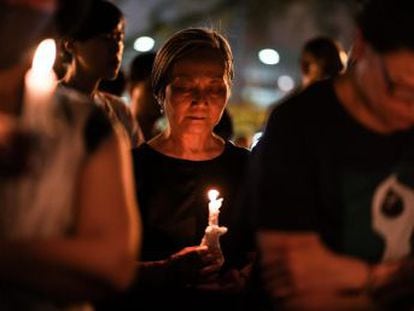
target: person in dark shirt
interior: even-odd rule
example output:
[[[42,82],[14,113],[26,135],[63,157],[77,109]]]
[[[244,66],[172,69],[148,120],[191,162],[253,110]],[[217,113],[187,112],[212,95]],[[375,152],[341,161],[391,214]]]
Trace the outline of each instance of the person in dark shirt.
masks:
[[[341,53],[343,50],[337,42],[328,37],[315,37],[305,42],[305,43],[302,49],[300,62],[302,78],[302,88],[306,87],[315,82],[323,79],[332,78],[344,71],[344,66],[341,59]]]
[[[137,121],[141,128],[145,142],[148,141],[159,133],[161,130],[159,125],[163,118],[163,113],[154,96],[151,81],[151,74],[155,57],[155,52],[149,52],[136,55],[130,64],[128,84],[128,90],[130,97],[130,103],[132,114]]]
[[[301,93],[291,97],[275,109],[270,118],[263,136],[255,150],[252,165],[252,209],[256,211],[257,238],[261,260],[261,277],[274,308],[326,310],[357,310],[392,307],[398,309],[413,305],[414,276],[412,269],[412,238],[414,230],[414,185],[413,181],[414,111],[414,69],[413,2],[403,1],[375,0],[366,2],[358,17],[358,30],[354,45],[355,64],[345,75],[311,85]]]
[[[238,307],[245,279],[249,272],[248,259],[249,244],[248,233],[243,227],[244,221],[237,202],[243,181],[249,152],[224,140],[213,132],[214,126],[218,123],[229,98],[233,73],[233,61],[231,49],[226,39],[216,31],[200,28],[189,28],[176,33],[161,47],[156,56],[152,75],[153,88],[157,99],[165,112],[168,124],[165,131],[133,151],[138,198],[142,214],[145,239],[139,266],[136,299],[140,305],[151,305],[155,310],[164,307],[191,310],[219,309],[227,307]],[[225,264],[218,264],[210,250],[200,245],[208,223],[208,202],[207,191],[213,188],[217,189],[224,200],[219,217],[219,225],[227,227],[228,232],[220,238]]]

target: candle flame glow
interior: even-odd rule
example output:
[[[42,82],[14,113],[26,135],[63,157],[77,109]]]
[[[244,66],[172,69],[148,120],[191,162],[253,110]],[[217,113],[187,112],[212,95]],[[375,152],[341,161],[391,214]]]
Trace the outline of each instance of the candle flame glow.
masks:
[[[33,60],[32,66],[33,74],[37,76],[44,76],[49,74],[53,67],[55,61],[56,55],[56,42],[52,39],[44,39],[39,45],[36,50]]]
[[[217,200],[218,196],[219,196],[219,192],[215,189],[212,189],[208,191],[208,197],[210,201],[214,201]]]

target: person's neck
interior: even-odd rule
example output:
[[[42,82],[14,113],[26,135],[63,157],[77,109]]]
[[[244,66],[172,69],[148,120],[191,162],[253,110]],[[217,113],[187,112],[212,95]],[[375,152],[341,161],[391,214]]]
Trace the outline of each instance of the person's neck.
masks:
[[[70,69],[66,75],[63,80],[63,84],[76,90],[82,93],[87,95],[88,97],[92,98],[97,91],[100,80],[99,78],[93,77],[84,72],[81,72],[74,64],[74,68]]]
[[[221,154],[224,148],[224,141],[212,133],[201,134],[197,133],[186,133],[180,134],[172,132],[169,128],[149,142],[149,145],[158,151],[164,154],[178,158],[197,161],[211,159]]]
[[[350,72],[343,75],[335,81],[334,87],[339,101],[345,109],[356,121],[369,130],[384,135],[392,134],[395,130],[388,125],[371,107],[368,101],[369,100],[365,95],[353,72]]]

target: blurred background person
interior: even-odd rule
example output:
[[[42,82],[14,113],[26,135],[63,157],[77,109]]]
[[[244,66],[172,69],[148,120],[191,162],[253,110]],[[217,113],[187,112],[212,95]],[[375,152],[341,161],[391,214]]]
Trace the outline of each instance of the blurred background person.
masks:
[[[133,279],[139,239],[137,206],[132,189],[131,163],[127,147],[121,141],[102,111],[78,93],[68,90],[60,90],[55,95],[51,84],[49,100],[38,102],[28,95],[35,93],[39,95],[42,91],[29,82],[28,70],[32,60],[34,47],[43,39],[52,34],[49,30],[59,3],[51,0],[39,1],[1,0],[0,5],[0,35],[8,44],[0,48],[0,161],[4,160],[4,151],[12,156],[11,162],[20,161],[15,170],[4,171],[2,162],[0,176],[0,310],[83,310],[91,306],[89,302],[113,292],[125,289]],[[71,6],[86,6],[88,1],[70,1]],[[73,16],[73,26],[81,14]],[[19,133],[23,133],[24,140],[19,139]],[[35,110],[40,113],[31,114]]]
[[[158,134],[161,130],[159,127],[159,122],[163,115],[162,108],[157,102],[154,96],[151,83],[151,74],[155,57],[155,52],[148,52],[146,53],[139,54],[131,61],[129,72],[129,84],[128,89],[131,102],[130,102],[132,113],[138,122],[141,128],[145,141],[149,140]]]
[[[331,38],[321,36],[323,37],[316,37],[306,41],[302,49],[300,58],[301,80],[301,85],[293,91],[291,95],[301,92],[305,88],[318,81],[335,77],[343,72],[345,68],[344,64],[341,59],[341,53],[346,53],[337,42]],[[268,106],[267,111],[267,116],[270,116],[271,112],[280,104],[280,100]]]
[[[92,0],[91,5],[79,27],[73,32],[63,37],[63,47],[71,62],[67,67],[67,71],[62,81],[62,85],[68,87],[73,88],[89,97],[105,111],[112,122],[120,124],[124,128],[126,136],[129,137],[132,147],[139,145],[142,139],[139,127],[135,119],[133,118],[129,108],[122,99],[117,96],[103,92],[98,89],[99,83],[103,80],[115,79],[120,69],[123,53],[124,45],[125,21],[122,12],[113,4],[107,1],[99,0]]]
[[[341,52],[344,53],[344,52],[340,45],[332,39],[328,37],[316,37],[306,42],[303,47],[301,54],[300,64],[301,64],[302,83],[302,87],[306,87],[312,83],[320,80],[334,77],[341,73],[344,69],[344,65],[341,59]]]
[[[221,117],[219,121],[215,127],[214,126],[213,132],[222,138],[226,141],[228,141],[232,139],[234,134],[234,131],[233,120],[227,108],[225,108]]]
[[[414,184],[413,179],[414,155],[414,20],[412,16],[414,2],[401,0],[366,0],[358,15],[353,51],[354,64],[344,73],[334,78],[313,83],[302,92],[290,97],[273,111],[262,138],[255,149],[252,173],[252,210],[257,211],[258,228],[257,239],[261,257],[262,279],[275,309],[326,310],[411,310],[414,305],[413,243],[414,213]]]

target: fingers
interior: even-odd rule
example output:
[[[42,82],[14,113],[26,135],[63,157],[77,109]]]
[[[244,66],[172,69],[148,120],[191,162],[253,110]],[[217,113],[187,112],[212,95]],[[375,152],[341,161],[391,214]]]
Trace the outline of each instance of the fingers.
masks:
[[[217,279],[217,276],[222,267],[222,261],[217,261],[217,256],[210,251],[207,246],[190,246],[182,249],[170,257],[170,265],[177,279],[181,279],[184,284],[188,285],[197,283],[201,280],[212,280]]]
[[[179,256],[183,256],[190,253],[197,253],[200,255],[202,255],[208,252],[208,247],[206,246],[190,246],[182,249],[178,252],[173,255]]]
[[[200,271],[200,276],[202,277],[206,277],[211,275],[220,271],[222,265],[220,264],[213,264],[202,268]]]
[[[240,291],[244,285],[244,280],[240,277],[240,273],[236,269],[232,269],[225,274],[221,276],[215,273],[214,278],[203,279],[203,282],[197,285],[196,288],[200,290],[207,291],[214,291],[223,293],[227,292],[228,293],[232,293]]]

